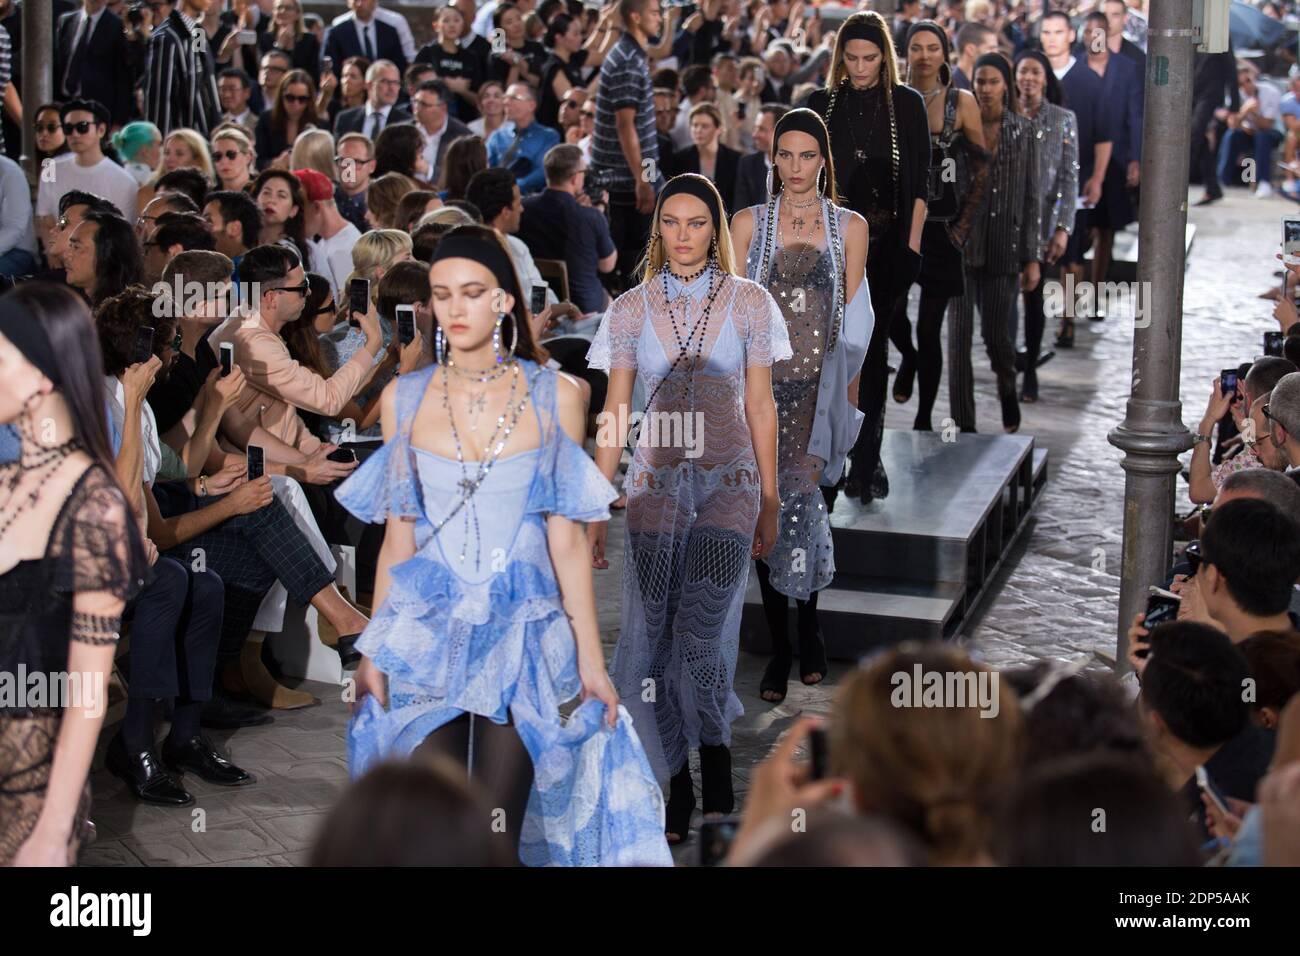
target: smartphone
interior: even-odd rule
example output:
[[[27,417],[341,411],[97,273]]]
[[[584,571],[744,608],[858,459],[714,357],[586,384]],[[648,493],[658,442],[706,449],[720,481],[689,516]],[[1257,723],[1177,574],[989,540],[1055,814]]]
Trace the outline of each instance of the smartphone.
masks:
[[[322,74],[333,71],[333,62],[332,57],[326,56],[322,58]]]
[[[370,279],[357,278],[350,281],[349,296],[350,302],[348,323],[353,327],[359,327],[359,321],[352,317],[352,313],[359,313],[364,314],[368,312],[370,307]]]
[[[413,305],[398,305],[395,310],[399,342],[404,347],[414,341],[416,328]]]
[[[1263,333],[1264,355],[1282,357],[1284,356],[1284,347],[1285,333],[1281,331],[1267,331]]]
[[[133,349],[131,363],[136,364],[147,362],[153,353],[153,344],[155,333],[155,328],[150,326],[143,326],[138,329]]]
[[[530,306],[530,310],[534,316],[540,314],[546,307],[546,295],[548,286],[534,284],[531,291]]]
[[[1196,575],[1203,560],[1201,550],[1201,546],[1199,540],[1192,540],[1186,547],[1184,553],[1184,559],[1188,562],[1189,568],[1188,577],[1192,577]]]
[[[1143,622],[1143,627],[1150,631],[1160,624],[1175,620],[1181,603],[1180,596],[1155,586],[1151,586],[1150,590],[1147,607]]]
[[[225,377],[231,374],[233,370],[233,354],[234,348],[233,343],[227,342],[219,344],[219,358],[221,369],[221,376]]]
[[[1285,263],[1289,265],[1300,265],[1300,214],[1287,214],[1282,217],[1283,245],[1283,258]]]
[[[1226,816],[1231,814],[1226,797],[1214,782],[1203,765],[1197,765],[1195,775],[1198,788],[1205,794],[1220,812]]]
[[[746,117],[746,110],[747,104],[743,101],[737,102],[737,114],[739,119],[743,121]]]
[[[257,34],[255,30],[241,30],[236,32],[236,42],[240,45],[255,45],[257,42]]]
[[[827,777],[828,753],[827,734],[824,728],[815,728],[809,731],[809,743],[811,762],[811,778],[818,781]]]
[[[247,458],[247,479],[251,482],[261,477],[264,473],[264,452],[262,447],[254,445],[249,445],[246,452]]]
[[[1220,380],[1221,394],[1225,395],[1235,395],[1237,390],[1238,378],[1238,369],[1225,369],[1221,371]]]
[[[740,816],[729,816],[719,819],[702,821],[699,828],[700,850],[700,866],[714,866],[720,864],[727,856],[740,824]]]
[[[353,449],[340,447],[330,453],[325,457],[330,461],[342,463],[351,463],[357,460],[356,454]]]

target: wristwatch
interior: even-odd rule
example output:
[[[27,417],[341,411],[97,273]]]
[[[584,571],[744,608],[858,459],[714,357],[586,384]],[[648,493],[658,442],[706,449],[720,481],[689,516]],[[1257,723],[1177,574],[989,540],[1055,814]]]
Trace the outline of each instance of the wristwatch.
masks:
[[[206,485],[206,477],[202,473],[198,477],[198,481],[199,493],[202,498],[208,496]]]
[[[1205,442],[1209,442],[1212,437],[1208,434],[1194,434],[1192,441],[1193,446]]]

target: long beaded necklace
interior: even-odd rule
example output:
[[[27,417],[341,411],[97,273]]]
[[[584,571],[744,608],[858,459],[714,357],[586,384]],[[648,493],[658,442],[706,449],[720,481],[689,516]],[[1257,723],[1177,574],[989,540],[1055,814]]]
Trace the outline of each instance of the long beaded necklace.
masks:
[[[482,412],[486,410],[487,388],[473,389],[469,383],[485,386],[501,378],[507,371],[507,365],[496,365],[484,370],[462,369],[449,356],[446,364],[460,379],[466,382],[466,400],[467,410],[470,416],[470,430],[476,433]]]
[[[32,489],[25,498],[21,501],[0,520],[0,541],[3,541],[8,531],[18,519],[35,505],[42,489],[69,454],[80,447],[76,439],[72,438],[58,445],[41,448],[33,452],[23,452],[18,462],[11,463],[0,468],[0,486],[6,494],[0,510],[7,510],[12,502],[24,474],[34,473]]]
[[[479,572],[481,564],[481,537],[476,505],[472,499],[484,482],[508,441],[527,404],[527,393],[515,403],[521,374],[518,362],[512,362],[503,368],[509,369],[512,375],[510,387],[505,406],[496,420],[496,427],[484,450],[484,456],[472,463],[478,466],[472,478],[464,454],[464,449],[451,406],[449,376],[443,375],[443,407],[446,412],[456,449],[456,455],[462,476],[458,484],[462,497],[433,528],[433,534],[438,534],[457,513],[464,512],[464,534],[459,558],[462,562],[466,561],[470,528],[472,523],[476,545],[475,572]]]
[[[860,94],[857,98],[858,118],[862,123],[867,136],[861,147],[858,146],[854,122],[847,123],[851,141],[854,148],[854,156],[857,162],[861,163],[866,161],[868,157],[866,148],[870,143],[870,138],[876,127],[876,123],[879,113],[882,95],[873,96],[874,104],[871,121],[867,124],[862,102],[866,90],[860,91],[854,90]],[[879,83],[875,86],[866,88],[870,90],[878,90]]]

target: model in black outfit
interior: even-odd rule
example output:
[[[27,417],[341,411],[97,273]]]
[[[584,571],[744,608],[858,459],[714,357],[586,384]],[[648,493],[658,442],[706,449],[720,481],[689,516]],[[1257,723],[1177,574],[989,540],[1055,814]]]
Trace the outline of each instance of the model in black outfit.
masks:
[[[888,481],[880,462],[886,389],[889,321],[920,269],[920,225],[925,219],[926,172],[929,159],[929,138],[923,99],[900,82],[893,47],[884,19],[874,12],[859,12],[846,19],[836,36],[828,86],[811,94],[806,105],[826,119],[842,203],[865,218],[869,227],[867,270],[872,306],[877,317],[860,378],[858,405],[866,416],[851,455],[853,464],[844,486],[845,493],[866,502],[888,494]]]

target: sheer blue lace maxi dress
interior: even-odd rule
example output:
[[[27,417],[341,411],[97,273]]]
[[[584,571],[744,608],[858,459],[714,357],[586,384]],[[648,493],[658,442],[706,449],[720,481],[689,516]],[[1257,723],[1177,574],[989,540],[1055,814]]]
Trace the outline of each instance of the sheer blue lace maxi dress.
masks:
[[[686,766],[689,748],[730,743],[732,723],[744,710],[732,688],[741,616],[761,496],[761,481],[744,409],[746,369],[788,359],[792,354],[785,323],[768,291],[748,279],[726,275],[715,295],[706,327],[699,327],[700,357],[696,366],[694,345],[684,349],[689,357],[672,367],[689,335],[703,319],[714,273],[709,272],[685,285],[666,272],[624,293],[611,305],[587,356],[590,367],[600,369],[636,369],[651,399],[624,485],[628,497],[623,582],[622,627],[612,667],[615,684],[628,709],[639,718],[652,711],[658,730],[659,750],[647,739],[646,748],[662,780]],[[674,333],[670,305],[679,331]]]
[[[540,447],[498,460],[474,496],[479,530],[466,537],[459,513],[435,536],[432,527],[459,501],[460,464],[411,445],[412,424],[438,365],[400,378],[396,396],[398,433],[338,488],[337,499],[363,522],[381,522],[393,515],[414,519],[417,551],[412,558],[391,568],[389,592],[356,645],[389,678],[388,710],[366,696],[349,728],[349,769],[355,778],[382,757],[407,757],[431,732],[466,712],[502,724],[511,719],[532,760],[535,775],[522,828],[520,858],[527,865],[672,865],[663,834],[664,801],[627,711],[621,707],[616,729],[608,728],[605,704],[592,698],[564,718],[560,708],[580,693],[575,640],[564,610],[548,547],[546,517],[554,513],[581,522],[605,520],[615,492],[586,453],[565,434],[556,419],[556,372],[523,361],[530,406],[540,425]]]

